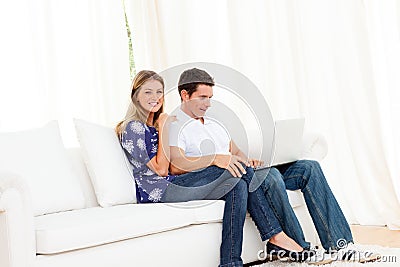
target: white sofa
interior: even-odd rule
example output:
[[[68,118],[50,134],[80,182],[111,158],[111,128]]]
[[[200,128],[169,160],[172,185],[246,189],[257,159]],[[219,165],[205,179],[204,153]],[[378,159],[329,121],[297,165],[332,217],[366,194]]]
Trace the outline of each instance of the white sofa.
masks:
[[[49,205],[54,205],[65,191],[71,190],[62,185],[65,190],[57,188],[64,180],[51,183],[58,175],[53,176],[39,189],[35,187],[40,182],[32,180],[26,175],[17,174],[21,171],[10,163],[0,165],[0,267],[64,267],[94,266],[98,267],[121,266],[200,266],[217,266],[219,261],[219,248],[221,240],[221,224],[224,201],[196,201],[172,204],[137,204],[99,205],[99,189],[94,187],[89,173],[94,174],[93,169],[88,172],[94,166],[87,166],[88,160],[83,160],[81,148],[66,149],[69,160],[68,164],[72,164],[75,177],[78,180],[84,203],[80,205],[72,204],[78,197],[72,197],[70,206],[54,207],[48,211]],[[242,256],[245,263],[256,261],[258,252],[264,248],[256,228],[249,216],[245,222],[243,251]],[[315,243],[319,241],[300,192],[289,192],[291,203],[303,227],[307,240]],[[320,135],[305,134],[303,146],[303,158],[322,159],[326,153],[326,143]],[[31,160],[43,163],[37,167],[43,172],[50,168],[43,160],[55,160],[53,153],[50,159],[43,158],[39,155]],[[8,143],[16,136],[12,134],[0,135],[0,144],[14,146]],[[20,159],[21,169],[25,167],[24,160]],[[3,160],[9,160],[10,155],[3,155]],[[101,145],[98,150],[99,155],[103,155]],[[40,142],[30,140],[29,145]],[[108,134],[112,134],[112,129],[108,129]],[[31,172],[35,166],[28,168]],[[101,162],[102,166],[109,162]]]

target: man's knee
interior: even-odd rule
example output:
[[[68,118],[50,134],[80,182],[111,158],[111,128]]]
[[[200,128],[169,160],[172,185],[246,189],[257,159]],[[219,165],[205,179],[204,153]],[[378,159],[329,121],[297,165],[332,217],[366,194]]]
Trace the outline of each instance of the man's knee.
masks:
[[[303,188],[308,184],[311,182],[314,183],[327,183],[325,176],[324,176],[320,165],[318,161],[312,160],[301,160],[296,162],[296,167],[301,169],[302,178],[303,180],[301,188]]]
[[[318,169],[320,169],[321,168],[319,162],[314,160],[300,160],[295,163],[297,164],[305,169],[310,170],[315,169],[313,168]]]
[[[312,160],[301,160],[296,162],[297,167],[302,169],[303,177],[303,179],[308,180],[316,178],[314,174],[318,173],[322,173],[322,170],[320,165],[318,161]],[[318,179],[321,179],[321,175],[316,175],[320,178]]]
[[[264,186],[268,189],[272,187],[285,189],[285,185],[281,174],[277,168],[271,167],[273,168],[270,168],[267,176],[264,182]]]

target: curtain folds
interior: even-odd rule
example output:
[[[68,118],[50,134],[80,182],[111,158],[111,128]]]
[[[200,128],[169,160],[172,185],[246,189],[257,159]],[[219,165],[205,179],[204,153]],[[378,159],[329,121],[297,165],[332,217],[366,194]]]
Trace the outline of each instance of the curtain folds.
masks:
[[[0,131],[11,131],[39,126],[49,120],[55,119],[59,121],[67,145],[76,145],[74,136],[75,132],[72,122],[73,117],[83,118],[103,124],[112,125],[122,118],[128,103],[130,82],[129,71],[129,55],[122,1],[92,0],[62,0],[58,1],[40,0],[34,1],[22,0],[20,1],[0,1],[0,24],[2,39],[0,46],[0,65],[2,76],[0,80]]]
[[[375,0],[339,1],[318,0],[296,1],[292,0],[278,1],[250,1],[220,0],[189,1],[185,0],[155,1],[127,1],[128,15],[135,35],[134,48],[136,55],[136,65],[138,69],[149,68],[159,71],[188,62],[213,62],[230,66],[250,78],[259,88],[265,97],[276,119],[305,116],[307,129],[323,133],[329,144],[329,154],[322,164],[330,184],[350,222],[368,225],[387,225],[393,229],[400,228],[400,140],[400,130],[396,120],[400,114],[399,97],[400,79],[396,73],[400,67],[400,11],[399,4],[397,0],[379,1]]]
[[[397,73],[400,68],[400,3],[395,0],[339,0],[335,1],[321,0],[250,0],[245,2],[237,0],[168,0],[125,0],[126,10],[132,32],[136,69],[152,69],[158,71],[180,64],[197,61],[224,64],[241,72],[256,84],[267,101],[275,119],[305,116],[307,130],[322,133],[329,143],[329,154],[322,164],[332,189],[350,222],[368,225],[387,225],[393,229],[400,229],[400,125],[396,122],[400,115],[400,79]],[[60,121],[67,146],[75,144],[72,118],[77,117],[112,126],[124,116],[128,102],[130,80],[129,73],[129,53],[122,1],[94,0],[36,0],[0,1],[0,27],[2,38],[0,45],[0,131],[10,131],[34,127],[54,118]]]

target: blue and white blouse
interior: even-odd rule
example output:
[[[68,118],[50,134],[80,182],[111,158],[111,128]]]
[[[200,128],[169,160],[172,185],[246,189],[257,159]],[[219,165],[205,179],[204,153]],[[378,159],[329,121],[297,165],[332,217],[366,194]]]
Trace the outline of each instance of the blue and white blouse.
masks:
[[[130,121],[122,135],[121,144],[129,160],[133,167],[133,174],[135,181],[137,199],[139,203],[156,202],[160,202],[163,194],[168,185],[176,176],[170,175],[166,177],[160,177],[145,165],[156,155],[158,147],[158,131],[153,127],[147,125],[139,121]]]

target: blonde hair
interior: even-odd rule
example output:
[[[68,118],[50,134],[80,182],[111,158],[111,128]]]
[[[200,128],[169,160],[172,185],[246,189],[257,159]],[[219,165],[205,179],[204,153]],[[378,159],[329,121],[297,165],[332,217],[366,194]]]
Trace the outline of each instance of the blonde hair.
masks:
[[[142,85],[146,82],[150,80],[154,80],[159,81],[162,85],[164,91],[164,81],[162,77],[154,71],[147,70],[143,70],[137,73],[132,82],[131,89],[131,101],[125,116],[124,120],[118,123],[115,130],[119,138],[121,139],[123,131],[125,130],[130,121],[136,120],[141,122],[147,124],[148,114],[139,103],[137,97]],[[159,110],[154,114],[153,121],[154,127],[159,128],[156,122],[159,116],[163,111],[164,103]]]

